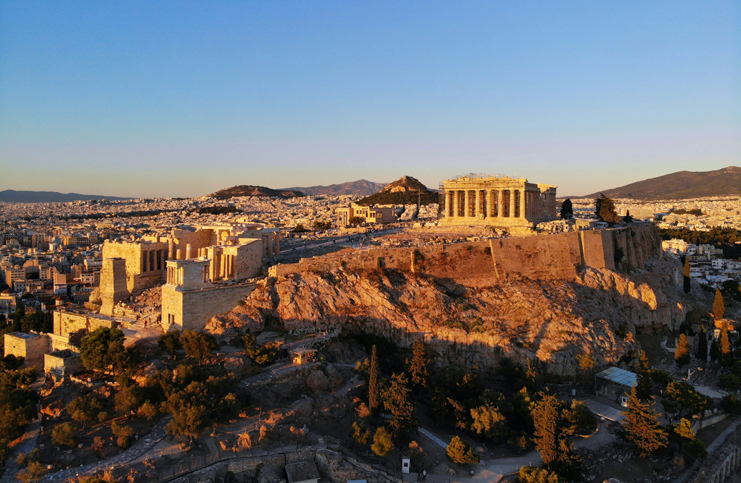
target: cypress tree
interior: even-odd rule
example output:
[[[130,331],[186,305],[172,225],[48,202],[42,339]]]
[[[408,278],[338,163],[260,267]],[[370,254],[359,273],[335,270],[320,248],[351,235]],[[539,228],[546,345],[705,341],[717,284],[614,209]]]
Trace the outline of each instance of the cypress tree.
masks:
[[[414,406],[409,400],[409,394],[410,390],[407,386],[407,377],[405,373],[401,373],[392,375],[390,386],[384,392],[384,408],[392,413],[392,418],[389,423],[389,428],[395,438],[407,431],[416,429],[418,423],[413,416]]]
[[[369,408],[375,415],[377,413],[379,406],[378,368],[378,362],[376,345],[373,345],[370,367],[369,388]]]
[[[409,365],[409,375],[410,373],[412,383],[419,386],[426,387],[428,378],[428,369],[427,371],[428,360],[426,350],[426,346],[422,340],[418,339],[413,346],[413,356],[411,361],[407,360],[407,364]]]
[[[563,203],[561,209],[560,215],[562,219],[565,219],[573,217],[573,207],[572,203],[570,199],[566,199]]]
[[[553,395],[540,393],[541,400],[534,404],[531,412],[535,429],[533,439],[544,463],[548,469],[568,478],[579,474],[581,463],[581,457],[573,453],[573,447],[569,442],[565,430],[563,403]]]
[[[713,305],[713,312],[715,320],[720,320],[723,318],[725,310],[723,296],[719,289],[716,289],[715,298]]]
[[[698,339],[697,356],[701,361],[705,362],[707,361],[708,351],[707,336],[705,326],[703,325]]]
[[[683,282],[684,284],[684,292],[686,293],[690,293],[691,288],[690,277],[690,266],[689,259],[687,258],[685,259],[684,272]]]
[[[688,364],[690,360],[690,349],[688,341],[685,334],[681,334],[675,351],[675,361],[678,365],[682,366]]]
[[[729,366],[733,363],[733,359],[732,348],[729,339],[728,326],[724,324],[721,329],[720,336],[720,361],[722,365]]]
[[[714,362],[718,362],[721,358],[721,353],[719,344],[717,339],[713,339],[710,345],[710,349],[709,351],[710,359]]]
[[[642,349],[638,365],[637,378],[637,389],[638,397],[643,400],[647,400],[650,399],[652,391],[651,392],[650,367],[646,353]]]
[[[624,437],[634,445],[641,453],[641,457],[647,457],[659,449],[667,446],[667,437],[666,433],[659,424],[655,413],[648,402],[642,402],[637,395],[636,387],[634,386],[629,394],[628,407],[628,411],[622,413],[625,417],[622,422],[624,433]]]

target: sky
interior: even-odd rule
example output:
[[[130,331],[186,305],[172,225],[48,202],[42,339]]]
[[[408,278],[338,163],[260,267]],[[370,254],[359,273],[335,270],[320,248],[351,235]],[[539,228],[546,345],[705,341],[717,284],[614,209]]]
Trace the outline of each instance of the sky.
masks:
[[[277,188],[333,184],[361,179],[387,183],[409,174],[435,189],[441,181],[465,173],[504,175],[557,185],[559,195],[582,195],[681,170],[706,171],[741,164],[741,2],[735,1],[493,1],[372,1],[191,1],[0,1],[0,189],[41,190],[116,196],[151,197],[199,196],[242,183]]]

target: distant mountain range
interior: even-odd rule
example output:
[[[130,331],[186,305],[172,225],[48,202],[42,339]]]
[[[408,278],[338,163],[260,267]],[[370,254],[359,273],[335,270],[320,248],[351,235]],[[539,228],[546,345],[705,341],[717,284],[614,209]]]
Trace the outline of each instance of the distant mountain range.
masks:
[[[230,188],[221,190],[209,195],[221,199],[228,199],[232,197],[257,196],[258,197],[271,197],[284,198],[303,197],[305,193],[295,190],[276,190],[261,186],[241,185]]]
[[[132,198],[126,198],[98,195],[86,195],[75,193],[65,193],[42,191],[24,191],[6,190],[0,192],[0,202],[23,203],[39,203],[62,202],[97,200],[124,200]]]
[[[698,172],[682,171],[629,184],[621,187],[601,191],[580,198],[595,198],[602,194],[611,198],[631,198],[651,200],[662,199],[685,199],[716,196],[726,196],[741,195],[741,167],[730,166],[716,171]]]
[[[439,199],[438,193],[429,189],[423,184],[415,178],[409,176],[405,176],[385,186],[381,191],[372,195],[366,197],[358,201],[359,204],[367,205],[380,204],[415,204],[419,202],[423,205],[434,203],[438,203]]]
[[[356,181],[324,186],[298,187],[287,188],[286,190],[300,191],[307,195],[313,196],[326,195],[345,195],[368,196],[376,193],[382,189],[388,183],[379,183],[368,181],[363,179]]]

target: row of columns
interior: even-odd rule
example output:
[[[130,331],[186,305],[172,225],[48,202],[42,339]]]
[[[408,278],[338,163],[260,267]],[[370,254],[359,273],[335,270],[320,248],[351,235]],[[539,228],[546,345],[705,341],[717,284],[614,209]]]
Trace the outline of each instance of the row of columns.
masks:
[[[731,453],[724,460],[720,469],[709,479],[710,483],[724,483],[727,478],[733,475],[736,475],[738,469],[741,464],[741,448],[735,447]]]
[[[141,273],[146,273],[154,271],[160,271],[165,268],[168,252],[163,249],[158,249],[156,250],[152,250],[142,251],[141,268]]]
[[[211,268],[211,279],[213,280],[234,278],[236,270],[235,263],[236,259],[236,255],[222,254],[214,253],[212,257]]]
[[[445,194],[446,198],[446,212],[448,217],[489,218],[519,218],[524,219],[533,216],[528,207],[533,202],[525,189],[513,190],[504,189],[492,190],[480,190],[447,190]]]

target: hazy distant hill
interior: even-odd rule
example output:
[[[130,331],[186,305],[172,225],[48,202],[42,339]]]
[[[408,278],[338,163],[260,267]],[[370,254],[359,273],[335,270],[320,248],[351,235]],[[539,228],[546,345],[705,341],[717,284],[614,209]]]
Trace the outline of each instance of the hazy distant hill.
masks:
[[[0,202],[34,203],[55,202],[65,202],[95,200],[124,200],[132,198],[126,198],[98,195],[86,195],[75,193],[65,193],[42,191],[24,191],[6,190],[0,192]]]
[[[713,196],[722,196],[741,195],[741,168],[734,166],[730,166],[716,171],[698,172],[682,171],[629,184],[622,187],[602,191],[583,197],[588,198],[598,197],[600,193],[611,198],[664,199],[683,199]]]
[[[346,195],[369,196],[381,190],[388,183],[379,183],[371,182],[363,179],[356,181],[324,186],[298,187],[287,188],[287,190],[294,190],[302,192],[307,195],[317,196],[320,195]]]
[[[438,193],[429,189],[415,178],[407,176],[405,176],[385,186],[380,192],[362,199],[357,203],[366,205],[379,204],[416,204],[419,200],[422,205],[434,203],[438,203],[439,199]]]
[[[227,199],[233,197],[250,196],[269,197],[286,198],[301,197],[305,195],[302,192],[293,190],[276,190],[261,186],[243,185],[242,185],[218,191],[210,195],[211,196],[221,199]]]

